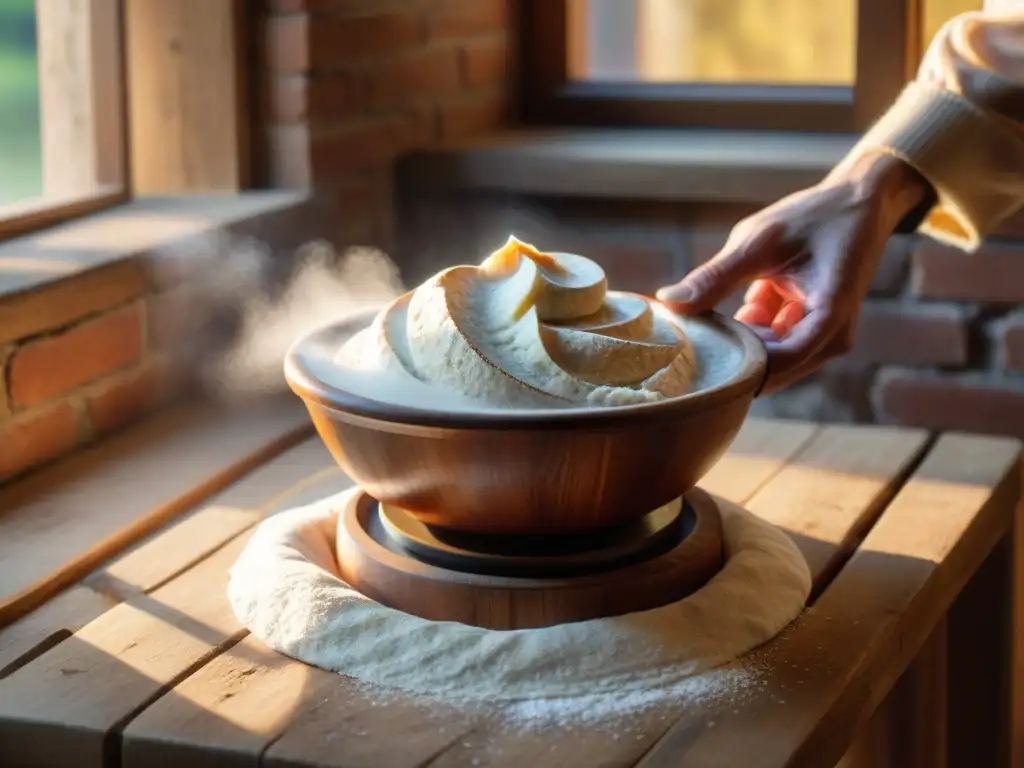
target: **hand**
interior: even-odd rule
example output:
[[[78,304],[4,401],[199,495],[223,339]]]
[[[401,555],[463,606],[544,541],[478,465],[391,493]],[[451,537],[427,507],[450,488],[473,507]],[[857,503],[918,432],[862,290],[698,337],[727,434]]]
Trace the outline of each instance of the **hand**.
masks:
[[[861,305],[886,244],[898,224],[930,192],[926,181],[911,167],[885,154],[864,157],[848,169],[837,170],[816,186],[788,197],[736,224],[722,250],[675,285],[660,289],[658,299],[680,314],[695,315],[712,309],[742,285],[750,284],[736,318],[749,326],[763,338],[768,352],[768,377],[763,392],[777,391],[810,374],[828,360],[850,351]]]

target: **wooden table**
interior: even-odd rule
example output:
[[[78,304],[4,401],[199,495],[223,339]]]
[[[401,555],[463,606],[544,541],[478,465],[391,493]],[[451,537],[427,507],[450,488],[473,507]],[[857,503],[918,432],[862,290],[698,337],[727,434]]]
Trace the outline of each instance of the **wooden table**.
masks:
[[[348,485],[308,427],[301,406],[287,399],[239,414],[189,404],[0,493],[0,766],[185,766],[531,766],[836,766],[996,766],[1022,759],[1010,738],[1020,665],[1011,592],[1015,547],[1014,511],[1020,497],[1020,445],[1017,441],[965,435],[932,436],[913,430],[751,420],[702,485],[790,531],[802,549],[814,573],[813,606],[778,639],[736,664],[758,668],[763,683],[737,701],[682,708],[665,720],[634,717],[626,740],[615,730],[559,727],[524,732],[507,724],[400,698],[384,706],[347,679],[286,659],[266,649],[237,624],[224,598],[226,572],[262,515],[338,491]]]

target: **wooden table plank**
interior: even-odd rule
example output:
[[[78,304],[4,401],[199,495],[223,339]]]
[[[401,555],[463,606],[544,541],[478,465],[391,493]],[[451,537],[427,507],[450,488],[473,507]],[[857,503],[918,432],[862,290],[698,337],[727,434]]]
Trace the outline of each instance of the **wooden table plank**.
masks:
[[[897,480],[915,462],[925,448],[926,434],[920,431],[877,429],[853,426],[824,426],[803,448],[744,504],[750,510],[789,529],[809,562],[817,589],[825,584],[831,564],[846,557],[856,545],[856,534],[895,494]],[[434,768],[465,765],[476,760],[476,765],[538,768],[561,765],[633,765],[663,736],[673,721],[660,712],[629,718],[614,728],[593,729],[554,728],[525,733],[511,726],[495,725],[475,734],[468,747],[459,742],[429,765]],[[767,421],[764,428],[770,433],[777,423]],[[825,540],[809,538],[820,530]],[[742,761],[721,766],[747,765]],[[621,732],[629,732],[630,738],[620,738]],[[770,450],[771,442],[762,443]]]
[[[884,701],[857,734],[856,740],[835,768],[947,768],[948,722],[947,691],[948,646],[947,621],[943,619]]]
[[[277,511],[283,504],[304,504],[312,492],[321,494],[323,489],[309,482],[311,472],[330,469],[337,473],[336,465],[318,437],[313,437],[286,451],[211,498],[206,506],[183,516],[181,520],[151,535],[84,579],[81,586],[75,586],[0,631],[0,679],[131,595],[152,591],[207,556],[236,535],[255,524],[268,512]],[[282,488],[290,488],[283,498],[277,498]]]
[[[436,704],[428,705],[390,694],[387,706],[381,706],[350,680],[283,659],[250,637],[212,661],[137,718],[125,731],[125,768],[187,764],[199,767],[215,757],[217,765],[255,766],[266,749],[262,765],[279,767],[300,765],[389,766],[416,766],[444,749],[474,727],[477,721],[452,711],[445,716]],[[713,475],[711,491],[725,495],[753,492],[770,477],[817,432],[818,426],[801,422],[777,423],[750,419]],[[195,717],[196,711],[213,713],[200,724]],[[397,739],[391,735],[400,732],[407,735]]]
[[[143,551],[175,568],[194,558],[197,550],[214,545],[210,538],[200,538],[185,555],[168,551],[183,541],[173,529],[113,565],[121,584],[118,593],[129,598],[0,682],[0,764],[99,766],[120,748],[119,730],[153,701],[208,660],[246,635],[234,618],[226,599],[226,574],[249,534],[243,533],[170,581],[135,554]],[[324,494],[324,470],[334,463],[320,443],[311,441],[268,463],[215,498],[218,509],[253,507],[262,497],[264,509],[275,511],[285,504],[300,503],[311,493]],[[349,484],[338,471],[330,474],[333,489]],[[147,596],[141,590],[165,581]]]
[[[791,462],[745,505],[750,511],[788,532],[799,546],[815,576],[815,594],[828,582],[870,528],[923,455],[928,435],[924,430],[899,429],[871,426],[832,425],[824,427],[795,461]]]
[[[249,537],[244,534],[206,560],[149,595],[138,595],[110,610],[66,640],[0,682],[0,765],[71,765],[100,768],[106,764],[113,741],[108,735],[213,655],[238,641],[245,633],[234,618],[226,599],[227,570]]]
[[[73,586],[27,615],[0,630],[0,680],[20,666],[72,634],[76,630],[115,605],[118,601],[82,586]]]
[[[700,480],[699,486],[707,492],[741,504],[747,501],[766,483],[770,480],[820,432],[820,426],[814,423],[799,421],[782,421],[748,418],[723,458]]]
[[[450,745],[475,726],[477,720],[405,697],[389,694],[387,706],[378,706],[375,698],[347,679],[286,660],[263,647],[256,639],[249,638],[218,657],[137,718],[125,731],[125,768],[188,764],[200,767],[215,759],[216,765],[249,766],[345,765],[351,766],[417,766]],[[817,431],[816,425],[796,422],[782,424],[753,420],[744,426],[713,478],[715,494],[750,493],[781,468]],[[196,712],[212,714],[198,723]],[[389,736],[397,732],[408,734],[398,739]]]
[[[1020,442],[962,435],[944,435],[815,605],[782,642],[771,643],[758,658],[769,683],[733,710],[717,713],[713,722],[704,714],[684,716],[640,764],[645,768],[684,764],[693,768],[749,764],[755,754],[758,764],[792,768],[835,764],[852,739],[856,728],[872,713],[999,538],[1007,532],[1020,484]]]
[[[177,408],[5,489],[0,496],[0,626],[19,618],[85,575],[106,560],[311,433],[305,409],[295,397],[265,399],[246,409],[227,410],[210,405],[188,405]]]
[[[83,582],[95,590],[116,596],[121,600],[141,592],[148,592],[188,569],[238,534],[255,525],[269,513],[279,511],[283,505],[304,503],[309,478],[327,469],[344,478],[319,437],[314,436],[276,456],[209,499],[199,508],[165,530],[140,542],[106,566],[89,575]]]

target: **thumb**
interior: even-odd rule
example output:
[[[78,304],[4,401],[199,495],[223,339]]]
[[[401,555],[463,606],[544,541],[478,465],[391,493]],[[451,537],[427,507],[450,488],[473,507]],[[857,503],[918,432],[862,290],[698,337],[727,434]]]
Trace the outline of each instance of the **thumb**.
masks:
[[[764,275],[776,261],[783,228],[772,224],[731,248],[728,242],[725,248],[704,264],[693,270],[675,285],[664,287],[657,292],[657,298],[682,314],[693,315],[709,311],[726,299],[742,286]]]

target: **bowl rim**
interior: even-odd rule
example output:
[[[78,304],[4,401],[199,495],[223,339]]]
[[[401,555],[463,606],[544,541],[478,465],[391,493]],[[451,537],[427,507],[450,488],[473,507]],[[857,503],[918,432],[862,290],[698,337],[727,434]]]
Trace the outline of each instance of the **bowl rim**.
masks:
[[[306,334],[293,343],[285,356],[284,373],[288,386],[303,400],[335,412],[362,418],[403,425],[465,430],[612,426],[626,421],[653,420],[697,414],[736,400],[748,394],[756,396],[760,391],[767,373],[767,352],[760,338],[743,323],[714,311],[685,319],[691,322],[703,322],[716,328],[732,338],[741,351],[741,361],[735,374],[719,385],[657,402],[586,408],[537,408],[517,410],[445,411],[393,404],[359,395],[324,381],[302,364],[303,351],[318,338],[340,334],[348,326],[354,334],[371,323],[380,307],[361,311],[343,319],[320,327]]]

